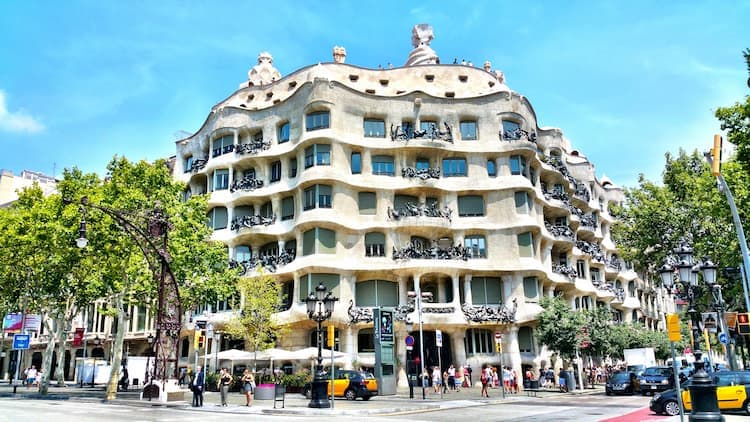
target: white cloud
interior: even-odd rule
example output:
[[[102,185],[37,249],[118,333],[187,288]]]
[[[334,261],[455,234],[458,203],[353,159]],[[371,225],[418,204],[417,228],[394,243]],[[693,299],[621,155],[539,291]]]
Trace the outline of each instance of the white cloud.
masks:
[[[20,132],[37,133],[44,130],[44,126],[33,117],[27,114],[22,110],[12,112],[7,109],[4,91],[0,90],[0,130],[10,132]]]

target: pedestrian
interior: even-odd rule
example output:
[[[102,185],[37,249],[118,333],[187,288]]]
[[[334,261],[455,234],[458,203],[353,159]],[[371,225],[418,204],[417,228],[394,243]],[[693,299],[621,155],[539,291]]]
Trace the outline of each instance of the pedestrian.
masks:
[[[456,378],[456,376],[455,378],[456,372],[455,368],[453,364],[451,364],[447,370],[448,374],[448,385],[450,389],[455,391],[456,390],[456,386],[455,382]]]
[[[506,393],[510,393],[511,391],[511,373],[508,367],[507,366],[502,368],[502,379],[504,391]]]
[[[501,388],[500,382],[500,377],[499,377],[497,368],[493,367],[492,370],[492,385],[496,388]]]
[[[24,371],[25,375],[26,387],[28,390],[31,386],[31,385],[35,383],[38,371],[37,370],[34,364],[30,368],[28,368]]]
[[[34,382],[35,387],[40,390],[41,388],[42,380],[43,376],[43,372],[44,371],[40,370],[38,372],[37,370],[36,376]]]
[[[444,370],[442,374],[443,380],[443,384],[442,382],[443,388],[443,393],[447,393],[448,391],[449,381],[449,377],[447,369],[445,372]]]
[[[223,366],[220,371],[219,379],[218,384],[219,382],[221,401],[221,406],[227,406],[227,397],[230,386],[232,382],[232,377],[227,368]]]
[[[481,397],[485,397],[489,398],[488,391],[488,387],[490,379],[490,377],[488,377],[486,364],[482,370],[481,377],[480,375],[481,387]]]
[[[512,390],[514,394],[518,394],[519,392],[519,388],[518,377],[517,373],[514,368],[511,371],[511,384]]]
[[[567,382],[566,377],[565,371],[561,368],[558,375],[559,379],[558,378],[559,390],[562,392],[568,392]]]
[[[243,386],[243,390],[245,394],[246,398],[246,406],[252,406],[253,402],[253,396],[255,388],[255,381],[253,375],[249,369],[245,369],[243,375],[241,379]]]
[[[439,393],[442,384],[440,367],[439,369],[436,365],[432,370],[432,375],[433,389],[434,393]]]
[[[469,387],[473,386],[472,385],[472,369],[470,364],[468,362],[465,367],[465,371],[463,371],[467,374]]]
[[[463,370],[463,367],[459,365],[456,369],[455,373],[456,381],[456,385],[457,391],[460,391],[461,387],[464,387],[464,382],[465,382]]]
[[[203,396],[205,385],[205,377],[201,366],[197,366],[196,371],[190,383],[193,395],[192,407],[203,407]]]
[[[118,389],[126,392],[129,384],[129,376],[128,372],[127,367],[123,367],[122,374],[121,372],[121,377],[118,383]]]

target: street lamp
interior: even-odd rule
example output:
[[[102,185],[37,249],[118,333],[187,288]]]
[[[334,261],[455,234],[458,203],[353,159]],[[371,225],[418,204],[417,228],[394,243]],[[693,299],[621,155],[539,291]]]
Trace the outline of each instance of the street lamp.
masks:
[[[311,388],[312,398],[308,406],[311,408],[329,408],[330,404],[328,400],[327,389],[328,382],[323,371],[322,360],[322,351],[323,335],[322,322],[330,318],[333,312],[334,305],[338,298],[334,297],[321,282],[316,288],[314,293],[311,293],[306,299],[307,311],[308,317],[317,323],[317,344],[318,348],[317,363]]]
[[[715,284],[716,266],[707,258],[704,265],[693,264],[693,250],[685,239],[681,239],[680,244],[674,251],[678,258],[678,262],[675,266],[679,276],[678,280],[684,291],[689,302],[689,313],[691,317],[693,328],[692,332],[694,345],[695,371],[689,388],[692,405],[689,421],[697,422],[702,421],[723,421],[718,405],[716,393],[716,386],[706,371],[700,349],[700,322],[695,306],[695,298],[701,295],[701,288],[698,283],[698,272],[703,269],[703,279],[708,284],[710,279]],[[663,285],[669,289],[674,283],[674,267],[666,262],[659,270]]]
[[[156,331],[153,347],[155,358],[153,374],[148,380],[165,380],[170,377],[179,378],[179,334],[182,327],[182,310],[177,283],[170,266],[171,257],[168,251],[168,233],[172,228],[169,217],[157,202],[154,208],[137,213],[115,209],[92,203],[84,195],[79,202],[79,209],[83,217],[80,223],[76,243],[79,248],[85,248],[88,244],[86,222],[86,209],[93,208],[111,217],[120,229],[127,234],[143,253],[154,278],[158,284],[158,297],[156,321],[155,327]],[[65,204],[73,203],[71,199],[64,199]],[[162,383],[162,388],[166,388],[166,383]]]
[[[150,375],[150,358],[152,354],[153,350],[153,344],[155,339],[152,333],[149,333],[146,339],[148,344],[147,355],[147,360],[144,381],[149,385],[144,384],[144,389],[149,401],[151,401],[151,388],[152,384],[151,381],[152,377]]]

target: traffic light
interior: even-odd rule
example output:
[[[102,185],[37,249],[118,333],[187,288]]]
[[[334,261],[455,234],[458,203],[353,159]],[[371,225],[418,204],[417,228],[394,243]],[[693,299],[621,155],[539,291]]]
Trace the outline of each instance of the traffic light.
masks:
[[[202,349],[204,348],[205,340],[205,336],[201,335],[200,335],[198,339],[198,349]]]
[[[200,342],[201,334],[199,330],[196,330],[194,334],[194,349],[196,349],[196,350],[200,348]]]
[[[328,330],[327,335],[327,347],[332,349],[334,347],[335,341],[335,328],[332,324],[327,327]]]
[[[712,161],[712,175],[717,176],[721,175],[721,164],[722,142],[722,137],[715,133],[713,147],[711,151]]]
[[[738,313],[737,317],[738,329],[738,333],[741,335],[746,335],[750,334],[750,314],[746,313]]]

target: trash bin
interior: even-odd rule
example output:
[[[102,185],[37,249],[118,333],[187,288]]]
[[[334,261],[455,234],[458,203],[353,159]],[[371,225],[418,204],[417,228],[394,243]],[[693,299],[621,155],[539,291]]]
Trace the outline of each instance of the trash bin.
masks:
[[[530,384],[530,387],[528,388],[535,389],[539,389],[539,380],[531,380],[529,384]]]
[[[524,389],[528,389],[531,388],[531,380],[527,379],[524,379],[523,382],[523,387]]]

